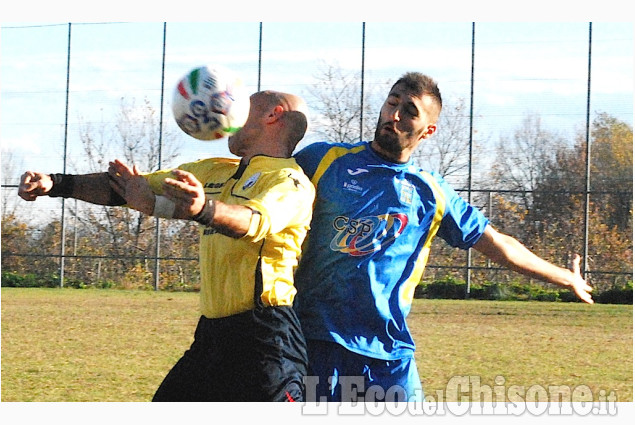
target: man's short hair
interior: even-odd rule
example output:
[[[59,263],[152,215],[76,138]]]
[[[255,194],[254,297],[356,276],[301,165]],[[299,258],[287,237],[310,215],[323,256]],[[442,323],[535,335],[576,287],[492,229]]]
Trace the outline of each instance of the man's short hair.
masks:
[[[411,91],[419,95],[425,94],[432,97],[438,105],[439,113],[442,108],[442,98],[436,81],[427,75],[417,72],[407,72],[393,84],[392,88],[399,84],[403,84]]]

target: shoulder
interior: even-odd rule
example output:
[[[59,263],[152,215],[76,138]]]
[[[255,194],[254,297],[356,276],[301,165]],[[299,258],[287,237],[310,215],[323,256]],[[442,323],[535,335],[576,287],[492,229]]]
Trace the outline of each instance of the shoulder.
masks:
[[[201,172],[206,173],[212,170],[219,169],[233,169],[239,164],[239,160],[230,158],[207,158],[178,165],[177,167],[167,168],[144,174],[147,176],[161,176],[170,173],[172,170],[177,169],[189,172],[196,175]]]
[[[452,187],[438,172],[425,170],[420,168],[415,169],[415,174],[421,178],[427,185],[432,187],[434,191],[435,190],[441,191],[447,195],[452,195],[456,194],[455,190]]]
[[[277,181],[290,179],[303,187],[313,190],[313,186],[301,167],[294,158],[278,158],[263,156],[256,156],[251,160],[248,168],[249,174],[254,175],[263,176],[265,181],[271,184],[276,184]]]
[[[234,168],[240,163],[239,159],[227,158],[207,158],[179,165],[177,168],[182,170],[191,172],[195,175],[197,171],[205,170],[205,171],[209,170],[213,168]]]
[[[334,149],[344,151],[357,151],[367,146],[369,142],[347,143],[321,142],[315,142],[308,145],[294,154],[294,157],[304,157],[308,155],[322,157],[328,152]]]
[[[234,174],[239,164],[239,159],[227,158],[207,158],[179,165],[177,168],[181,170],[186,171],[192,174],[202,183],[204,183],[210,180],[223,180],[228,178],[233,174]]]
[[[424,199],[433,200],[437,209],[445,214],[450,209],[457,207],[463,208],[464,201],[457,192],[439,173],[414,167],[410,170],[412,175],[416,176],[416,180],[415,186],[419,186],[420,196]]]
[[[331,162],[336,159],[351,153],[361,152],[367,148],[369,142],[362,142],[354,144],[342,143],[320,142],[315,142],[298,151],[294,156],[298,163],[311,179],[319,166],[325,161]]]

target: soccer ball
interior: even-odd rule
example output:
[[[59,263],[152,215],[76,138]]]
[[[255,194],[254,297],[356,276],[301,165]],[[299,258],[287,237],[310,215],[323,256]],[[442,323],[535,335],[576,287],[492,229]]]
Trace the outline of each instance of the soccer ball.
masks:
[[[195,68],[182,77],[176,86],[173,96],[172,108],[173,114],[178,125],[185,133],[197,139],[209,141],[216,140],[232,135],[244,125],[249,111],[249,98],[242,82],[235,74],[228,69],[217,65],[209,65]]]

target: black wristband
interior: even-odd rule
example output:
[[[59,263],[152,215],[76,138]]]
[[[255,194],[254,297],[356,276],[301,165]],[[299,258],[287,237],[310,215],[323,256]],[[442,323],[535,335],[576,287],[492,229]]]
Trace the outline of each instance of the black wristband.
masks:
[[[75,183],[75,176],[68,174],[61,174],[58,173],[54,174],[49,174],[54,184],[48,194],[49,197],[60,197],[67,198],[71,197],[74,189]]]
[[[215,212],[215,201],[212,199],[206,201],[202,209],[199,213],[192,217],[192,219],[202,225],[207,226],[212,226],[214,218]]]

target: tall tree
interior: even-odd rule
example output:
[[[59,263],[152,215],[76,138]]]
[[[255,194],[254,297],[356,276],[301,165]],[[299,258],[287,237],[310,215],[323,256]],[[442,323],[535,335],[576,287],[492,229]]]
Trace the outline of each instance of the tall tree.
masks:
[[[1,155],[1,167],[2,185],[9,185],[16,184],[19,179],[19,171],[22,167],[20,163],[16,161],[13,151],[3,149]],[[2,190],[0,205],[2,217],[3,221],[6,217],[15,216],[18,208],[18,198],[15,194],[15,190]]]
[[[598,113],[592,124],[590,136],[591,156],[589,231],[589,270],[594,271],[632,271],[632,225],[633,179],[632,126],[604,113]],[[553,158],[545,163],[534,196],[533,215],[540,219],[541,226],[535,238],[542,248],[553,253],[566,252],[574,248],[581,250],[584,242],[584,216],[586,196],[586,132],[579,132],[575,144],[560,147]],[[596,274],[591,276],[596,286],[611,285],[625,279],[627,275]]]
[[[511,137],[505,136],[501,137],[496,147],[496,158],[491,170],[491,177],[500,188],[519,192],[516,199],[527,211],[531,210],[534,192],[537,188],[540,180],[544,174],[546,164],[553,161],[555,153],[565,145],[565,141],[555,133],[544,128],[540,116],[535,114],[530,114],[523,120],[521,124],[513,133]]]
[[[422,143],[413,156],[414,160],[424,169],[437,172],[454,185],[461,188],[466,187],[469,170],[469,150],[470,136],[469,113],[465,100],[460,99],[444,99],[444,105],[437,124],[437,130],[433,136]],[[473,169],[479,169],[474,165],[479,162],[478,157],[473,157]]]
[[[384,88],[382,84],[365,88],[363,109],[361,105],[361,92],[362,84],[360,71],[348,71],[338,65],[322,62],[318,67],[318,74],[314,75],[315,83],[310,87],[308,99],[310,108],[317,113],[313,120],[313,127],[325,140],[342,143],[354,143],[363,140],[372,140],[381,103],[378,104],[378,92]],[[363,113],[363,125],[362,134],[360,134],[360,125]]]
[[[605,113],[599,113],[593,123],[591,134],[592,138],[591,151],[591,191],[602,193],[608,198],[604,201],[607,218],[607,225],[616,226],[621,230],[631,230],[632,222],[633,188],[633,131],[631,126]]]
[[[75,164],[76,172],[102,172],[107,169],[109,161],[118,158],[129,164],[135,164],[143,171],[152,171],[158,168],[160,153],[163,163],[170,164],[178,157],[178,134],[164,130],[159,144],[159,118],[156,110],[146,98],[139,106],[135,100],[122,99],[114,121],[93,123],[81,121],[80,130],[80,138],[84,153],[82,157],[85,161],[81,165]],[[131,258],[137,256],[152,256],[154,252],[155,228],[156,221],[152,218],[131,209],[92,206],[82,203],[81,212],[76,210],[74,203],[68,203],[71,214],[82,224],[79,232],[80,250],[83,254],[100,255],[111,255],[119,258],[112,272],[121,276],[139,263]],[[183,223],[175,222],[170,225],[175,229],[179,228]],[[100,274],[104,275],[103,263],[99,263]]]

